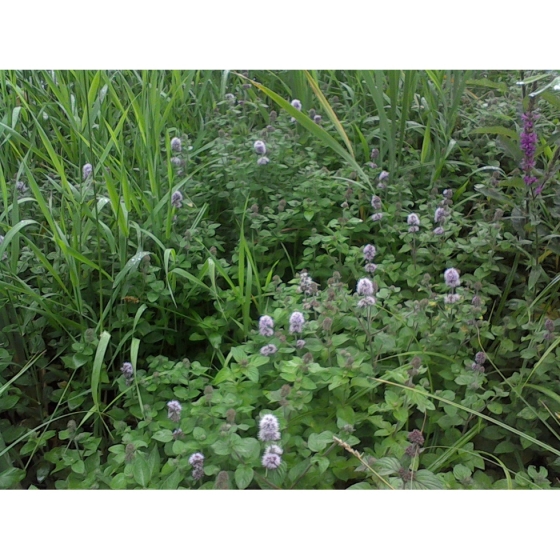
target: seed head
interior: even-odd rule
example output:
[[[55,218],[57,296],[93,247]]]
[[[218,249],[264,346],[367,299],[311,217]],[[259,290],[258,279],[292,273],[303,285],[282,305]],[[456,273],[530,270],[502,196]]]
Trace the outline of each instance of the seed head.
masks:
[[[420,445],[423,445],[425,441],[421,431],[415,429],[409,433],[407,437],[410,442],[413,443]]]
[[[483,351],[479,352],[475,355],[475,362],[480,365],[483,365],[486,361],[486,355]]]

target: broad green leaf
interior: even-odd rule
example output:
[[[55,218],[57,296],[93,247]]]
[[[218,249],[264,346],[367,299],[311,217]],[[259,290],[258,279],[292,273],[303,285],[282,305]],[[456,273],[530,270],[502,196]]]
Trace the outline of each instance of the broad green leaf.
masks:
[[[239,489],[244,489],[248,487],[253,480],[254,472],[252,468],[244,465],[239,465],[235,472],[235,480],[236,484]]]
[[[146,461],[143,456],[137,454],[134,460],[133,465],[133,473],[134,479],[138,484],[146,489],[151,479],[150,467]]]

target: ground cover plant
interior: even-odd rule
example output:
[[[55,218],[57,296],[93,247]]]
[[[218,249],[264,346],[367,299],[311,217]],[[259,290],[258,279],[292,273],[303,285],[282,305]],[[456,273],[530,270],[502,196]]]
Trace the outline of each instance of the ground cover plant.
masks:
[[[548,489],[560,484],[560,408],[558,308],[560,238],[559,141],[560,80],[554,72],[410,71],[54,71],[1,71],[0,80],[0,488],[315,489]]]

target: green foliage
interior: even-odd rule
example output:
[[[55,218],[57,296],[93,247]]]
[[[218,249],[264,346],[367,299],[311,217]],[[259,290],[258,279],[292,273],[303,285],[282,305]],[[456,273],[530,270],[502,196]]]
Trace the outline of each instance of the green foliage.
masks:
[[[555,367],[558,357],[558,186],[557,77],[549,75],[450,71],[295,71],[238,73],[193,71],[2,71],[0,81],[0,488],[146,488],[417,489],[550,488],[558,486],[560,389]],[[520,98],[540,111],[535,172],[543,195],[527,189],[518,169],[522,156],[517,108]],[[278,419],[278,438],[261,441],[265,415]],[[460,271],[461,285],[449,289],[443,272],[451,266]],[[274,322],[272,333],[261,332],[257,324],[264,314]],[[266,142],[266,162],[253,150],[256,139]],[[301,331],[290,324],[295,310],[306,318]],[[356,293],[359,279],[371,280],[371,293]],[[406,220],[412,212],[421,220],[416,232]],[[362,249],[374,244],[376,256],[370,263]]]

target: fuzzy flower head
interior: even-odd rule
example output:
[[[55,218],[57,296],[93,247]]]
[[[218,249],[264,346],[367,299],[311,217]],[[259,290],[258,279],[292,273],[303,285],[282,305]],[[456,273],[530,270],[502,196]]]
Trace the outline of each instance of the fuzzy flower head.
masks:
[[[272,444],[272,445],[266,447],[265,452],[266,453],[273,453],[277,455],[281,455],[283,454],[283,450],[277,445],[276,444]]]
[[[182,148],[182,143],[180,138],[176,137],[175,137],[171,140],[170,144],[172,151],[177,152],[181,152]]]
[[[444,235],[445,231],[443,227],[439,226],[433,230],[434,235]]]
[[[375,297],[371,296],[366,296],[358,301],[358,305],[357,303],[358,308],[371,307],[375,305],[376,301]]]
[[[445,212],[444,208],[440,207],[438,207],[435,212],[434,215],[434,222],[440,224],[444,222],[445,220]]]
[[[372,296],[374,292],[373,287],[372,281],[366,278],[363,278],[358,281],[356,293],[361,296]]]
[[[17,181],[16,184],[16,188],[19,193],[25,193],[28,189],[27,185],[22,181]]]
[[[265,315],[260,318],[259,323],[259,331],[260,335],[265,336],[269,336],[267,337],[273,336],[274,332],[273,327],[274,329],[274,321],[269,315]]]
[[[371,204],[372,208],[376,210],[380,210],[382,207],[382,202],[380,197],[376,195],[373,195],[371,200]]]
[[[178,209],[182,207],[183,196],[181,192],[180,191],[176,191],[172,194],[171,201],[172,206]]]
[[[199,465],[203,463],[205,458],[203,454],[201,453],[194,453],[189,457],[188,461],[191,466]]]
[[[305,322],[304,315],[300,312],[297,311],[292,313],[289,320],[290,326],[289,331],[291,334],[298,333],[302,333],[303,326]]]
[[[407,436],[408,440],[412,443],[419,445],[423,445],[425,440],[422,434],[418,429],[414,429],[414,430],[410,432]]]
[[[389,177],[389,173],[386,171],[382,171],[379,176],[378,179],[379,182],[383,182],[387,180]]]
[[[126,384],[129,385],[133,382],[132,381],[134,373],[133,365],[129,362],[124,362],[121,368],[121,372],[123,373],[125,380]]]
[[[444,277],[446,285],[450,288],[457,288],[460,284],[460,276],[458,271],[454,268],[448,268],[444,273]]]
[[[189,458],[189,464],[193,467],[193,471],[192,475],[195,480],[201,479],[204,475],[204,462],[205,456],[201,453],[193,453]]]
[[[412,213],[408,215],[407,220],[407,224],[410,226],[418,226],[420,225],[420,221],[418,215],[414,213]]]
[[[376,213],[371,216],[372,221],[376,222],[381,220],[383,216],[383,213]]]
[[[86,163],[83,167],[82,170],[82,174],[84,182],[88,177],[90,177],[93,171],[93,167],[90,163]]]
[[[275,453],[264,453],[262,460],[262,465],[267,469],[272,470],[276,469],[280,466],[281,462],[281,456]]]
[[[316,124],[320,124],[322,120],[322,119],[321,115],[316,114],[315,116],[314,114],[313,120],[315,123]]]
[[[180,422],[182,407],[178,401],[174,400],[167,403],[168,413],[168,418],[174,422]]]
[[[257,165],[259,165],[261,166],[269,164],[270,162],[269,158],[265,156],[263,156],[257,159]]]
[[[260,349],[260,354],[266,357],[270,356],[276,353],[277,351],[277,347],[273,344],[268,344]]]
[[[371,261],[375,258],[376,254],[376,248],[374,245],[368,244],[363,249],[363,255],[365,260],[367,261]]]
[[[257,154],[262,155],[266,154],[266,146],[264,142],[260,140],[257,140],[254,144],[254,149]]]
[[[302,106],[301,102],[297,99],[293,99],[291,102],[292,107],[293,107],[299,111],[301,111],[302,107]]]
[[[277,441],[280,439],[279,424],[278,420],[275,415],[269,414],[265,414],[261,419],[259,423],[259,432],[258,436],[259,440],[266,442],[267,441]]]
[[[367,273],[372,274],[374,274],[377,269],[377,265],[373,263],[367,263],[364,267],[364,269]]]

